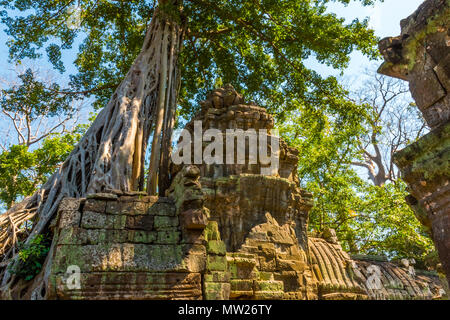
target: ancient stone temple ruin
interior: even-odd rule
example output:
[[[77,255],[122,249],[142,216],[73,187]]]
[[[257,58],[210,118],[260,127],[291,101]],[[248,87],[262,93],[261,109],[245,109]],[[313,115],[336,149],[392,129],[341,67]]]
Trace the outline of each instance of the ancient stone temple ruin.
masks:
[[[300,188],[297,176],[297,151],[280,140],[279,169],[271,175],[261,175],[261,165],[250,164],[247,157],[245,164],[229,164],[171,165],[171,185],[164,197],[149,196],[140,192],[123,192],[116,189],[89,195],[84,199],[65,198],[60,204],[57,216],[52,224],[54,235],[53,246],[48,257],[51,261],[49,281],[45,294],[48,299],[294,299],[301,300],[324,299],[439,299],[445,295],[438,277],[415,270],[409,261],[397,264],[375,257],[351,257],[343,251],[332,229],[317,235],[307,233],[308,213],[313,204],[311,194]],[[201,105],[201,111],[185,128],[194,131],[194,121],[201,121],[202,130],[214,128],[225,134],[227,128],[259,131],[265,129],[270,137],[274,121],[264,108],[248,103],[230,86],[214,91]],[[12,298],[31,298],[32,288]]]
[[[450,283],[450,122],[450,5],[448,0],[427,0],[409,17],[401,21],[401,35],[384,39],[380,42],[380,50],[386,60],[379,69],[380,73],[405,80],[409,82],[411,93],[431,130],[428,134],[395,155],[395,160],[402,172],[403,178],[409,184],[411,194],[407,199],[418,219],[431,231],[443,268]]]

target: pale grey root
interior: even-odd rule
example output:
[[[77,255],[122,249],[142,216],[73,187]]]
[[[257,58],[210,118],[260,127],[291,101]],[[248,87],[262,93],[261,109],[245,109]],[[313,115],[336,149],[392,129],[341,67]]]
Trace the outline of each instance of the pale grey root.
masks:
[[[161,157],[161,139],[165,142],[166,137],[171,135],[174,121],[176,98],[179,76],[177,68],[177,60],[182,40],[182,28],[175,23],[170,22],[156,9],[149,28],[146,34],[142,49],[122,82],[118,87],[107,105],[98,115],[92,125],[57,172],[32,196],[27,198],[18,206],[12,208],[1,217],[4,218],[23,213],[23,209],[37,212],[26,217],[39,216],[26,242],[30,242],[35,236],[42,233],[54,215],[62,198],[67,197],[78,198],[107,189],[118,189],[124,191],[144,190],[145,169],[143,165],[149,137],[154,127],[151,161],[149,172],[149,193],[156,194],[156,184]],[[8,290],[13,278],[5,267],[1,283],[2,291]],[[3,261],[9,260],[11,264],[16,254],[13,243],[9,251],[0,252]],[[10,226],[0,224],[0,234]],[[44,269],[50,265],[47,260]],[[166,161],[168,155],[162,155]]]

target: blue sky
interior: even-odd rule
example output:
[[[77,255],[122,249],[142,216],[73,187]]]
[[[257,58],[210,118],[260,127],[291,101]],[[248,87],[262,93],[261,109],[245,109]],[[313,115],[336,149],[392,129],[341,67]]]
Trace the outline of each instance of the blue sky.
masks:
[[[400,32],[400,20],[413,13],[424,0],[385,0],[381,3],[377,3],[374,7],[364,7],[360,5],[358,1],[350,3],[347,7],[339,3],[332,3],[329,7],[330,11],[335,13],[339,16],[344,17],[349,22],[355,18],[359,18],[370,17],[370,25],[375,31],[377,36],[381,37],[392,36],[397,36]],[[348,68],[344,73],[344,77],[354,79],[359,77],[369,65],[375,64],[357,52],[351,54],[351,61]],[[8,49],[6,45],[7,36],[3,30],[5,26],[0,26],[0,75],[7,78],[12,71],[11,65],[8,62]],[[59,77],[57,71],[51,72],[55,74],[62,84],[66,82],[70,73],[76,73],[73,63],[79,42],[78,40],[73,47],[76,48],[63,53],[63,59],[67,72]],[[328,67],[319,64],[311,60],[308,65],[324,75],[339,75],[339,72]],[[43,61],[34,62],[33,65],[45,71],[53,68],[44,57]]]
[[[355,2],[345,6],[340,3],[334,3],[329,6],[330,11],[335,13],[339,16],[346,18],[346,22],[351,22],[354,18],[370,17],[370,27],[374,29],[377,36],[381,38],[392,36],[396,36],[400,34],[400,21],[414,12],[424,0],[385,0],[382,3],[378,3],[374,6],[365,7]],[[345,69],[344,76],[351,78],[357,78],[360,74],[364,72],[364,69],[372,64],[376,64],[376,62],[371,62],[359,52],[354,52],[351,56],[351,61],[346,71]],[[312,64],[316,70],[322,74],[331,74],[338,75],[339,71],[317,64]]]

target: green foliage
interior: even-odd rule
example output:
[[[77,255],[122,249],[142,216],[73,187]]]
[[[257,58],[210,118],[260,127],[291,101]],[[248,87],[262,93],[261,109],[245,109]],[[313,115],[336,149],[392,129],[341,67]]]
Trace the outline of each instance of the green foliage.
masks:
[[[421,263],[434,249],[433,243],[423,227],[416,218],[404,199],[407,194],[406,185],[402,180],[398,180],[394,183],[389,183],[382,187],[372,186],[365,189],[365,194],[362,198],[361,209],[359,210],[362,214],[361,219],[357,218],[356,219],[360,229],[360,237],[365,240],[359,242],[360,251],[361,250],[370,254],[379,254],[384,253],[396,258],[414,258]],[[367,216],[371,217],[372,221],[368,220]]]
[[[307,186],[316,196],[316,205],[310,213],[310,228],[320,230],[325,226],[335,229],[345,249],[353,253],[377,255],[385,255],[393,259],[414,258],[418,262],[418,266],[423,267],[428,256],[433,253],[434,249],[433,243],[423,227],[416,218],[404,199],[407,194],[404,182],[400,180],[381,186],[375,186],[363,181],[355,173],[342,171],[335,175],[327,176],[327,180],[321,182],[322,186],[314,181],[309,182]]]
[[[36,163],[35,156],[27,151],[27,147],[22,145],[14,145],[10,147],[9,151],[5,151],[0,154],[0,200],[5,203],[8,209],[9,209],[19,195],[29,195],[34,191],[35,187],[34,182],[31,178],[27,170],[32,167]]]
[[[13,145],[7,150],[0,153],[0,202],[4,203],[9,209],[15,201],[32,194],[36,189],[44,183],[66,158],[70,153],[85,131],[87,126],[79,126],[71,133],[49,135],[37,149],[32,150],[28,147],[24,145]]]
[[[366,106],[347,105],[353,111],[347,115],[353,117],[352,121],[330,115],[311,112],[309,108],[301,108],[288,114],[289,121],[279,122],[280,132],[289,144],[299,149],[299,173],[302,187],[313,193],[315,204],[310,213],[309,230],[321,231],[326,227],[335,229],[344,249],[352,253],[386,255],[392,259],[415,258],[418,268],[433,265],[428,261],[434,252],[434,246],[430,238],[404,199],[407,194],[405,183],[399,179],[380,187],[362,179],[350,164],[359,152],[357,140],[366,133],[365,125],[367,117],[370,117],[371,109]]]
[[[311,58],[342,71],[348,65],[350,53],[356,49],[372,59],[379,55],[376,49],[377,39],[368,27],[367,20],[354,20],[346,25],[345,20],[325,11],[330,0],[298,0],[294,1],[266,0],[259,1],[199,0],[178,1],[182,6],[182,10],[170,8],[172,15],[185,24],[186,33],[180,65],[182,82],[179,100],[182,115],[191,115],[195,110],[198,101],[219,82],[232,84],[249,98],[268,107],[282,119],[285,115],[282,111],[295,109],[299,105],[305,105],[319,113],[326,108],[340,114],[349,113],[342,105],[343,91],[334,77],[324,78],[303,63]],[[75,63],[79,72],[71,77],[74,91],[95,96],[94,107],[103,107],[128,70],[140,50],[146,30],[158,1],[96,1],[92,0],[68,1],[18,1],[0,1],[2,22],[7,26],[6,32],[9,36],[10,59],[17,60],[40,57],[45,50],[50,61],[57,70],[64,71],[61,59],[61,50],[71,48],[77,35],[83,37]],[[80,11],[80,27],[74,30],[66,22],[73,14],[73,5],[77,5]],[[374,5],[375,0],[355,0],[365,5]],[[347,5],[351,0],[335,0]]]
[[[49,251],[51,242],[48,236],[41,235],[37,235],[28,244],[24,244],[20,245],[19,250],[19,260],[14,264],[10,267],[9,271],[14,274],[26,281],[33,279],[41,270],[46,257]]]
[[[20,85],[15,85],[8,89],[1,90],[0,100],[1,108],[6,111],[14,113],[27,114],[29,121],[33,121],[38,117],[44,114],[50,117],[59,114],[68,114],[73,111],[71,103],[73,96],[61,94],[61,88],[57,83],[46,84],[38,80],[32,71],[29,67],[24,73],[17,75],[20,81]]]
[[[63,116],[67,119],[71,117],[75,111],[73,95],[63,93],[58,84],[40,80],[29,67],[22,73],[18,74],[18,83],[0,91],[0,107],[13,123],[15,130],[10,130],[9,135],[0,138],[5,149],[0,154],[0,203],[8,209],[18,200],[33,193],[37,188],[43,184],[65,159],[86,130],[86,125],[79,125],[73,131],[56,134],[54,129],[63,127],[64,121],[59,120],[52,130],[40,131],[41,124],[47,122],[50,128],[52,121]],[[17,143],[13,144],[16,137]]]

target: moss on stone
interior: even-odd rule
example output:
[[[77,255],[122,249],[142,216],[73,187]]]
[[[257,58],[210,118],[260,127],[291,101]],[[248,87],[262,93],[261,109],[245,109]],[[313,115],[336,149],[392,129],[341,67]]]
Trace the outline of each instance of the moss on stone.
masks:
[[[433,16],[428,18],[426,26],[421,30],[417,33],[411,36],[408,40],[404,46],[404,57],[407,61],[408,69],[410,72],[415,67],[417,55],[417,49],[422,43],[428,35],[438,32],[439,27],[445,27],[448,21],[450,14],[450,10],[446,9],[444,12],[440,12]]]
[[[224,256],[226,253],[226,247],[224,242],[219,240],[209,240],[206,244],[207,253],[210,254],[220,255]]]
[[[282,281],[277,281],[271,280],[273,281],[255,281],[255,291],[275,291],[275,292],[284,290],[284,285]]]
[[[227,261],[225,256],[209,255],[208,254],[206,261],[206,270],[209,271],[226,271],[227,269]]]
[[[231,284],[227,283],[226,283],[204,282],[203,287],[204,300],[222,300],[230,298],[229,297],[230,289],[230,285]]]
[[[155,216],[154,222],[154,226],[155,228],[160,230],[162,229],[175,227],[179,225],[178,217],[160,216]]]
[[[211,272],[204,275],[204,281],[207,282],[229,282],[230,280],[230,273],[227,271],[211,271]]]
[[[220,233],[218,227],[218,223],[215,221],[209,221],[206,227],[204,232],[205,234],[205,239],[206,241],[215,240],[221,240]]]
[[[269,272],[265,272],[261,271],[258,274],[258,279],[264,281],[268,281],[273,280],[273,273]]]
[[[400,151],[394,155],[394,162],[401,168],[410,167],[410,171],[413,173],[423,174],[424,178],[430,180],[439,175],[447,175],[450,171],[450,123],[449,123],[432,131],[411,145]]]
[[[181,236],[180,232],[179,232],[175,230],[169,230],[167,231],[161,231],[157,233],[157,242],[160,244],[175,244],[179,242]]]

